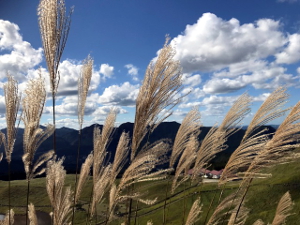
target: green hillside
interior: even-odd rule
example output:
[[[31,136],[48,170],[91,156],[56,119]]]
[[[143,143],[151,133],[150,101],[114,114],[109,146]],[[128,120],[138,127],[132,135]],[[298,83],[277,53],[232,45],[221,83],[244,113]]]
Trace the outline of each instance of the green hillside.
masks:
[[[215,201],[210,211],[209,216],[216,206],[220,193],[216,183],[205,183],[200,186],[187,182],[179,187],[173,195],[170,195],[170,188],[171,182],[167,180],[156,182],[150,182],[134,187],[137,191],[144,194],[147,198],[151,199],[158,198],[156,204],[149,206],[139,203],[136,207],[136,202],[133,203],[133,210],[138,212],[133,214],[132,225],[136,219],[136,224],[146,224],[150,219],[155,224],[162,224],[164,200],[166,193],[166,188],[168,188],[167,203],[166,210],[167,224],[182,224],[183,220],[183,215],[187,215],[192,203],[200,196],[203,206],[199,224],[203,224],[211,201],[215,196]],[[300,165],[297,161],[292,163],[282,164],[265,170],[264,172],[273,174],[271,178],[255,180],[249,190],[246,202],[246,206],[251,210],[246,224],[252,224],[256,219],[261,219],[265,222],[272,222],[277,204],[280,199],[285,192],[290,191],[294,203],[293,214],[288,219],[287,224],[292,225],[299,225],[300,203],[300,175],[299,177]],[[35,206],[37,210],[50,212],[51,210],[45,187],[45,177],[32,180],[30,188],[30,200]],[[26,181],[12,181],[12,196],[11,200],[15,212],[21,214],[25,212],[26,198],[26,191],[27,185]],[[76,216],[76,224],[84,224],[86,212],[90,196],[91,188],[91,182],[89,182],[83,191],[81,199],[82,209],[77,211]],[[0,193],[1,205],[0,212],[4,213],[7,209],[8,196],[7,187],[8,183],[5,181],[0,181]],[[227,184],[223,193],[222,198],[235,191],[238,186],[239,182],[232,182]],[[120,205],[117,211],[120,218],[113,221],[111,224],[120,224],[123,220],[121,216],[126,217],[126,204]],[[104,221],[107,203],[105,200],[98,209],[98,217],[97,222]],[[74,184],[74,175],[68,175],[66,181],[66,186]]]

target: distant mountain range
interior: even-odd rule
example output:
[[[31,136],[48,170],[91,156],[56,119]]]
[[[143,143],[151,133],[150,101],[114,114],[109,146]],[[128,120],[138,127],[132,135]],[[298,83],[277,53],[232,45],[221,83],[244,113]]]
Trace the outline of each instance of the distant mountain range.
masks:
[[[68,173],[74,173],[76,169],[76,162],[78,143],[78,130],[64,127],[56,129],[57,153],[58,157],[65,157],[64,166]],[[11,166],[13,179],[22,179],[25,177],[22,159],[23,151],[23,137],[24,129],[19,128],[17,134],[14,151],[12,155],[12,162]],[[223,168],[231,154],[238,146],[245,132],[245,129],[241,129],[229,137],[226,143],[228,147],[225,151],[218,154],[212,162],[212,168],[217,169]],[[173,143],[180,124],[176,122],[162,122],[149,137],[149,142],[152,143],[163,138],[170,139]],[[95,127],[99,127],[101,131],[103,125],[95,124],[82,129],[82,134],[80,156],[80,164],[82,164],[87,156],[93,149],[93,133]],[[111,143],[108,147],[108,160],[113,161],[118,141],[123,131],[128,132],[131,138],[133,131],[133,123],[125,123],[114,129]],[[47,151],[53,149],[53,137],[49,137],[39,148],[35,156],[38,157]],[[7,171],[7,163],[4,157],[1,163],[0,161],[0,178],[6,179]],[[201,127],[201,132],[199,136],[199,140],[203,140],[203,139],[210,129],[212,127]],[[268,126],[268,133],[274,132],[275,128],[271,126]],[[6,134],[6,128],[1,131]],[[1,151],[3,152],[3,146],[1,146]]]

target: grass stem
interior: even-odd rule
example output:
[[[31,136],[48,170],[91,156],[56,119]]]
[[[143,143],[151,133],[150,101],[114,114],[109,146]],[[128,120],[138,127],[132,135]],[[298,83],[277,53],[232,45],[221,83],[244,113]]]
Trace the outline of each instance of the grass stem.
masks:
[[[26,207],[26,225],[28,224],[28,209],[29,199],[30,185],[30,179],[27,179],[27,192]]]
[[[12,163],[8,162],[8,208],[9,214],[8,212],[9,220],[9,225],[11,225],[11,212],[10,214],[11,206],[11,193],[10,195],[11,191],[11,164]]]
[[[76,204],[77,185],[78,181],[78,175],[79,159],[81,143],[81,130],[80,128],[78,135],[78,148],[77,152],[76,167],[76,174],[75,178],[74,195],[73,202],[72,219],[72,225],[74,224],[74,220]]]
[[[52,104],[53,114],[52,112],[53,120],[54,129],[53,136],[53,149],[55,154],[57,154],[56,147],[56,127],[55,112],[55,95],[56,94],[52,93]]]

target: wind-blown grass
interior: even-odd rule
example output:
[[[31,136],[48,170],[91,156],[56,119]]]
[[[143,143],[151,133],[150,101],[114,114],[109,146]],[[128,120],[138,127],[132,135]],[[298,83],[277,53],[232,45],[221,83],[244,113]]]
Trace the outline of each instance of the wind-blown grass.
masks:
[[[216,184],[204,184],[199,176],[200,171],[208,167],[215,155],[228,147],[225,145],[227,138],[239,130],[243,119],[249,114],[251,98],[245,93],[235,101],[220,125],[214,125],[203,140],[197,139],[201,131],[200,112],[195,108],[191,110],[181,124],[174,142],[162,139],[153,143],[148,142],[149,137],[159,124],[169,117],[183,97],[182,73],[179,61],[174,59],[175,51],[169,42],[168,36],[156,59],[148,65],[136,102],[136,111],[132,139],[128,133],[121,133],[113,162],[109,163],[107,149],[112,139],[117,113],[113,109],[109,112],[102,129],[95,128],[93,151],[89,154],[81,168],[78,183],[76,170],[75,182],[66,181],[67,176],[63,166],[63,160],[53,156],[56,150],[55,127],[55,99],[58,89],[60,76],[58,67],[67,39],[70,27],[70,16],[66,15],[65,2],[61,0],[41,0],[38,8],[39,24],[46,61],[50,77],[50,88],[52,96],[53,124],[41,129],[40,122],[47,95],[43,78],[30,80],[23,99],[19,98],[16,81],[12,77],[8,77],[8,83],[4,86],[6,102],[7,132],[5,140],[4,134],[0,134],[5,146],[6,158],[10,164],[15,136],[15,125],[20,101],[23,109],[22,119],[24,126],[24,154],[22,158],[26,175],[27,187],[26,202],[24,196],[18,198],[18,194],[25,193],[26,184],[16,181],[12,191],[8,188],[8,193],[14,193],[12,201],[25,204],[26,222],[29,212],[31,224],[36,224],[37,218],[35,212],[36,204],[43,202],[52,205],[48,209],[51,213],[53,225],[69,224],[72,215],[72,225],[76,222],[115,224],[126,223],[131,224],[131,218],[134,212],[134,224],[160,224],[163,212],[163,224],[193,224],[197,221],[204,224],[217,224],[240,225],[250,223],[262,224],[264,220],[270,222],[271,216],[264,216],[263,213],[271,213],[274,225],[282,224],[286,221],[293,221],[292,197],[300,202],[299,192],[293,188],[288,192],[282,188],[277,192],[264,187],[256,178],[266,178],[272,169],[264,169],[278,163],[290,163],[297,158],[297,154],[292,154],[292,150],[299,146],[300,118],[300,102],[291,108],[283,108],[289,96],[284,88],[280,87],[269,96],[255,114],[244,135],[240,145],[231,156],[218,184],[227,184],[220,187]],[[84,117],[85,104],[87,100],[93,65],[93,60],[89,56],[84,62],[78,81],[78,107],[79,139],[77,163],[79,160],[80,140]],[[269,203],[279,202],[276,210],[268,211],[257,209],[259,198],[263,199],[267,190],[275,196]],[[47,152],[34,162],[34,157],[39,145],[53,133],[53,151]],[[39,182],[33,178],[46,172],[45,185],[29,202],[30,183]],[[261,127],[274,120],[285,115],[289,110],[290,112],[274,134],[265,134]],[[174,168],[175,172],[171,184],[165,179]],[[9,204],[8,225],[12,222],[13,212]],[[240,176],[243,180],[237,183],[230,182],[235,176]],[[83,213],[74,211],[81,206],[87,211]],[[187,183],[189,179],[198,181],[191,183],[187,188]],[[273,186],[272,179],[264,181]],[[170,168],[159,168],[167,163]],[[194,169],[192,175],[187,174],[190,169]],[[5,190],[0,195],[5,199]],[[259,184],[259,188],[253,189],[254,185]],[[250,211],[260,211],[254,215]],[[158,193],[163,189],[167,193]],[[284,194],[281,199],[276,198],[280,195]],[[130,164],[125,168],[128,159]],[[214,200],[219,193],[218,201]],[[46,168],[41,166],[47,162]],[[298,183],[300,178],[294,178]],[[43,199],[47,195],[49,200]],[[186,213],[189,207],[191,212]],[[168,198],[168,190],[171,190]]]

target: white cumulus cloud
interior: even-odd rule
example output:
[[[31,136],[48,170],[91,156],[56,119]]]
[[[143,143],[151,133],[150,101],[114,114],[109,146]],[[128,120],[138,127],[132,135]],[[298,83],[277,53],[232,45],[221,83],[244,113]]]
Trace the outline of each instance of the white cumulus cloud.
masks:
[[[262,101],[262,102],[266,100],[271,93],[264,93],[257,96],[253,97],[252,96],[252,100],[256,102]]]
[[[202,79],[201,81],[201,75],[199,74],[195,74],[193,75],[189,73],[184,73],[182,76],[182,81],[184,85],[193,86],[191,87],[197,86],[201,83]]]
[[[139,89],[139,85],[133,85],[128,82],[126,82],[121,85],[113,85],[106,88],[105,89],[102,95],[98,98],[98,103],[109,105],[129,106],[133,106],[135,105],[135,101],[137,97]]]
[[[254,58],[264,58],[274,54],[277,50],[285,44],[286,38],[280,30],[280,23],[271,19],[261,19],[253,23],[243,24],[241,25],[237,19],[233,18],[228,21],[222,19],[211,13],[204,13],[195,24],[186,26],[184,33],[175,37],[172,41],[176,49],[176,53],[175,58],[180,60],[184,72],[205,71],[209,71],[218,70],[231,64],[240,62]]]
[[[236,91],[246,86],[246,84],[245,83],[240,81],[241,80],[236,80],[225,78],[219,79],[221,78],[214,78],[210,80],[203,86],[203,91],[207,93],[213,94],[220,93],[228,93]]]
[[[63,61],[59,65],[59,70],[60,78],[57,95],[59,97],[77,95],[78,93],[78,79],[80,75],[82,66],[82,62],[81,62],[68,59]],[[47,92],[50,93],[50,82],[49,75],[48,71],[44,68],[40,68],[38,69],[32,69],[28,70],[27,77],[29,79],[36,78],[40,76],[40,71],[44,78]],[[89,88],[89,92],[96,90],[100,82],[100,71],[93,69],[91,81]],[[27,83],[27,79],[23,82],[19,84],[20,90],[25,90]]]
[[[42,60],[42,48],[36,49],[33,48],[30,43],[24,41],[22,37],[19,32],[19,27],[15,24],[5,20],[0,20],[0,54],[1,52],[0,59],[0,79],[3,79],[6,75],[7,71],[8,72],[15,76],[19,80],[25,80],[25,75],[27,74],[28,70],[33,68],[39,64]]]
[[[277,54],[276,55],[276,62],[278,63],[282,63],[291,64],[296,62],[300,60],[300,34],[293,34],[288,36],[288,44],[286,48],[281,52]]]
[[[300,59],[300,33],[289,34],[282,29],[283,25],[280,21],[266,18],[257,20],[252,23],[241,24],[237,19],[233,18],[229,20],[225,20],[211,13],[204,13],[195,24],[187,25],[183,33],[174,38],[171,42],[176,51],[175,59],[180,60],[183,71],[183,82],[193,92],[198,88],[198,96],[202,97],[207,94],[215,94],[230,93],[251,86],[256,89],[272,89],[284,85],[288,87],[292,86],[299,87],[299,76],[291,73],[286,65],[299,63]]]
[[[106,115],[112,110],[118,114],[124,114],[128,113],[127,110],[126,110],[119,106],[100,106],[102,107],[98,107],[93,114],[95,116],[102,115]]]
[[[296,85],[299,81],[299,76],[286,73],[288,69],[273,62],[270,63],[266,61],[249,61],[247,66],[246,63],[239,63],[238,67],[230,66],[226,69],[213,74],[214,76],[207,81],[203,86],[203,92],[213,94],[228,93],[236,91],[247,86],[251,86],[257,89],[273,89],[280,86],[284,85],[288,87]],[[251,64],[253,66],[251,69]]]
[[[103,76],[104,74],[104,78],[111,78],[113,76],[114,72],[114,67],[109,65],[110,64],[101,64],[100,68],[100,72]]]
[[[132,64],[126,64],[125,67],[126,68],[128,69],[128,74],[132,76],[132,78],[134,81],[138,81],[139,80],[138,77],[138,71],[139,69],[135,66]]]
[[[213,105],[220,104],[224,106],[231,106],[238,97],[236,96],[220,96],[212,95],[203,99],[201,105],[205,106],[209,105]]]

